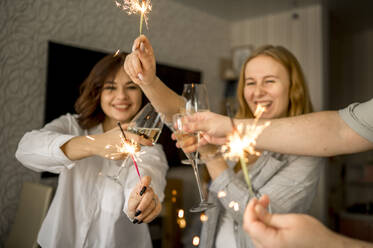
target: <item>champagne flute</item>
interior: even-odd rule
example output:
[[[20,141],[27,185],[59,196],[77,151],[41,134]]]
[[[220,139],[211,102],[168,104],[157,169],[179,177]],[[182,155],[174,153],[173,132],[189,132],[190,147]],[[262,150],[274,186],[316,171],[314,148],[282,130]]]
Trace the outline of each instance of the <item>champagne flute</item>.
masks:
[[[161,133],[163,127],[163,123],[161,119],[161,115],[154,109],[154,107],[149,103],[144,106],[132,120],[127,128],[127,131],[151,140],[154,145],[156,143]],[[129,160],[131,156],[134,160],[133,154],[129,154],[129,156],[124,160],[119,169],[116,175],[107,175],[107,177],[111,179],[118,184],[122,185],[119,179],[121,173],[123,169]],[[138,172],[140,178],[140,174],[138,170]],[[123,130],[121,129],[123,134]]]
[[[191,134],[186,134],[182,132],[182,116],[192,114],[196,112],[206,111],[210,110],[209,109],[207,90],[204,84],[184,84],[184,89],[182,95],[185,100],[185,108],[181,110],[181,113],[174,115],[173,120],[175,126],[177,130],[175,134],[177,139],[181,139],[186,138],[191,135],[195,135],[197,139],[197,142],[199,142],[199,133]],[[199,173],[198,166],[199,159],[198,158],[198,151],[192,153],[185,153],[193,168],[200,196],[200,203],[196,206],[189,210],[192,212],[200,212],[210,208],[215,207],[215,205],[207,202],[204,196],[202,191]]]

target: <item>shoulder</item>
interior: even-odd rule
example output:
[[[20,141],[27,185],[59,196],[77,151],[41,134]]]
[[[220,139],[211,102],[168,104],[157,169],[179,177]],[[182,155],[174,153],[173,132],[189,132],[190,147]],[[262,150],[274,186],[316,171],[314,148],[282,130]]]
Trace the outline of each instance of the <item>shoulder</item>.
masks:
[[[373,99],[363,103],[355,103],[351,104],[345,108],[340,110],[338,112],[341,119],[352,129],[358,134],[371,142],[373,142]]]

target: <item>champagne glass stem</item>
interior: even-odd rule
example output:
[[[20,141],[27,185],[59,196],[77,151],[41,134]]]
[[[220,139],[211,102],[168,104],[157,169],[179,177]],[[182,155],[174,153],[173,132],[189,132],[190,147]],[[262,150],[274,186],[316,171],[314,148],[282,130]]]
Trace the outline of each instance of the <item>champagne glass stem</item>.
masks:
[[[129,155],[123,162],[117,172],[116,175],[115,175],[111,177],[115,179],[118,180],[120,175],[122,171],[125,166],[126,163],[129,158]]]
[[[195,160],[191,159],[191,164],[193,168],[194,173],[196,180],[199,193],[201,202],[205,202],[205,199],[202,192],[201,183],[199,173],[197,159],[196,157]]]

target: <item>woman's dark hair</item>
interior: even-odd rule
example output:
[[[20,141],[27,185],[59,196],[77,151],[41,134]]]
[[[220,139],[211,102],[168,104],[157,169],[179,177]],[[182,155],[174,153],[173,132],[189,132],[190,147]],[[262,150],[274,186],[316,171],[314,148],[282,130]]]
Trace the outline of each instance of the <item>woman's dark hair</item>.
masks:
[[[119,69],[123,69],[122,67],[124,63],[126,54],[122,52],[116,55],[112,54],[106,56],[99,61],[92,69],[88,76],[84,81],[80,87],[80,95],[75,104],[75,111],[79,114],[78,121],[79,125],[84,129],[88,129],[93,127],[104,121],[105,117],[105,114],[102,109],[100,103],[100,98],[102,89],[105,82],[110,76],[114,77]],[[147,102],[146,98],[143,94],[142,101],[142,106]]]

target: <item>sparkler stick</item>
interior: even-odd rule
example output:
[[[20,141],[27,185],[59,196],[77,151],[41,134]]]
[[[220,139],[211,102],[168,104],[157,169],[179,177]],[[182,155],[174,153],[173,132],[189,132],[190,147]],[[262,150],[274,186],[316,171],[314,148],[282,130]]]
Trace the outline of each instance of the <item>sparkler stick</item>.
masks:
[[[145,2],[146,1],[142,0],[142,5],[141,7],[142,11],[141,9],[140,21],[140,25],[139,32],[141,36],[142,33],[142,28],[144,13],[143,9],[144,7]]]
[[[249,174],[248,175],[248,170],[243,151],[240,156],[239,156],[242,169],[242,170],[244,174],[244,178],[248,186],[249,191],[251,195],[254,195],[252,188],[252,186]],[[237,132],[241,139],[242,139],[241,135],[238,131],[235,124],[234,125],[233,115],[231,110],[231,106],[229,102],[227,102],[226,109],[227,109],[227,113],[230,119],[232,127],[234,132]]]
[[[228,138],[228,143],[222,147],[222,151],[225,152],[224,155],[225,158],[234,159],[239,159],[244,175],[244,177],[249,189],[249,192],[254,195],[251,182],[249,175],[245,157],[246,154],[252,154],[257,155],[261,154],[254,149],[256,143],[256,139],[263,130],[266,127],[271,123],[267,122],[263,125],[258,125],[258,121],[261,116],[265,110],[265,107],[258,105],[254,115],[255,117],[254,122],[248,130],[246,128],[244,125],[240,125],[237,127],[234,123],[231,113],[230,109],[226,109],[232,124],[233,130],[232,134]]]
[[[135,166],[138,176],[141,182],[141,176],[139,171],[138,166],[135,159],[133,154],[131,153],[130,152],[130,156]],[[119,127],[122,133],[124,139],[123,142],[126,142],[127,140],[127,139],[123,130],[121,126],[120,122],[117,122],[117,124]]]

